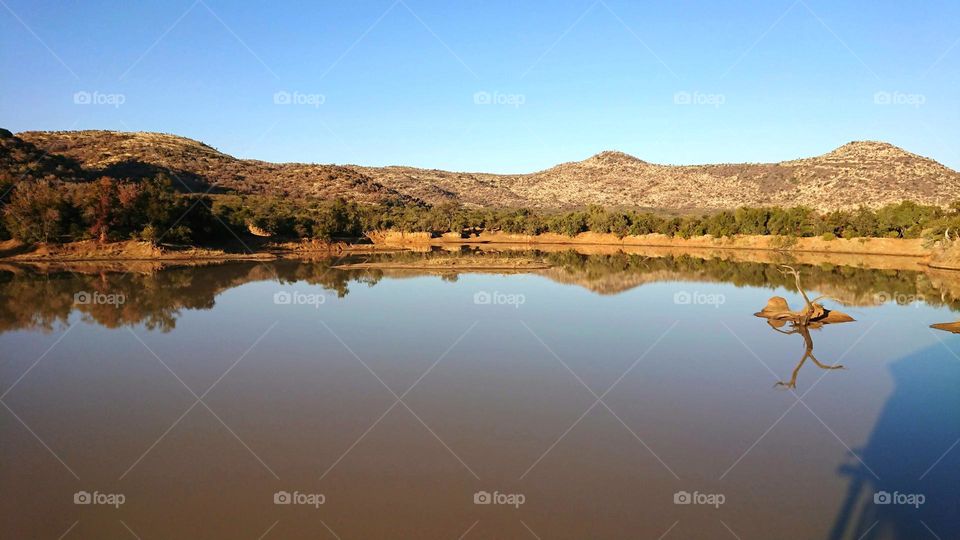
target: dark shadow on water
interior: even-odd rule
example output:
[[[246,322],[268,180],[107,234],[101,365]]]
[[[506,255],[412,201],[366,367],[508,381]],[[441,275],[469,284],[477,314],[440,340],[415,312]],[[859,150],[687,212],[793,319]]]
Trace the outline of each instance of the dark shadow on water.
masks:
[[[895,362],[890,368],[895,384],[893,392],[883,408],[865,447],[855,450],[862,462],[853,457],[839,468],[838,473],[850,481],[846,497],[837,514],[829,539],[918,539],[929,538],[960,539],[960,443],[960,361],[941,344],[936,344]],[[898,503],[880,504],[894,497],[921,494],[926,500],[918,507]],[[960,347],[960,340],[947,338],[945,344],[954,348]]]

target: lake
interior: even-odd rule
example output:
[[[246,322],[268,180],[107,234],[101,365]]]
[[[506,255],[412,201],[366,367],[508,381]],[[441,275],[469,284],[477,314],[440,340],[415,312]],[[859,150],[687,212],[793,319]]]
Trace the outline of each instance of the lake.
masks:
[[[434,254],[377,255],[310,261],[246,262],[171,268],[76,265],[70,268],[4,267],[0,273],[0,464],[0,535],[4,538],[725,538],[756,539],[960,538],[960,336],[929,326],[960,319],[960,276],[917,269],[796,264],[808,293],[857,321],[795,331],[754,316],[772,296],[783,296],[794,310],[804,306],[793,280],[774,263],[711,258],[559,252],[538,254],[551,268],[495,272],[402,268],[342,269],[344,263],[429,260]]]

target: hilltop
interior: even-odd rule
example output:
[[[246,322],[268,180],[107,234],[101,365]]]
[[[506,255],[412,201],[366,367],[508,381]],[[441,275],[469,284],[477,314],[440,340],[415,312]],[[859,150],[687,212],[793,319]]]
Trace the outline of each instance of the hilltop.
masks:
[[[605,151],[582,161],[564,163],[539,172],[511,175],[448,171],[400,166],[381,167],[294,163],[281,164],[235,158],[198,141],[169,134],[96,131],[23,132],[13,137],[64,163],[77,164],[86,170],[119,178],[165,170],[179,178],[192,190],[324,199],[339,197],[360,202],[454,202],[473,207],[526,207],[544,209],[568,209],[594,204],[612,207],[642,207],[685,211],[773,205],[786,206],[805,205],[820,210],[849,209],[864,205],[875,207],[907,200],[941,206],[960,199],[960,173],[931,160],[884,142],[855,141],[819,156],[774,163],[687,165],[654,164],[621,152]]]

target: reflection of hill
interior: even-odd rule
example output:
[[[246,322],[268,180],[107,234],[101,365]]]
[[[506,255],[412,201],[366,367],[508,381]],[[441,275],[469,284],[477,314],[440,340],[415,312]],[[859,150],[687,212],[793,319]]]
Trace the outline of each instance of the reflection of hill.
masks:
[[[562,267],[554,267],[538,272],[556,282],[568,285],[578,285],[598,294],[607,295],[618,294],[648,283],[668,281],[708,281],[686,273],[668,270],[657,270],[641,274],[629,272],[624,272],[602,275],[591,275],[590,272]]]
[[[718,259],[703,259],[687,256],[669,256],[657,258],[621,253],[610,255],[583,255],[576,252],[569,251],[544,255],[555,266],[539,273],[561,283],[581,286],[599,294],[616,294],[647,283],[663,281],[731,283],[738,286],[770,287],[793,287],[793,278],[782,274],[774,264],[741,262]],[[923,272],[908,270],[881,270],[823,265],[819,266],[800,266],[805,285],[819,294],[825,294],[847,305],[876,305],[886,300],[906,301],[920,297],[932,305],[950,304],[959,307],[958,296],[940,291]],[[960,286],[960,275],[954,276],[940,276],[939,284],[952,278]]]
[[[465,260],[488,258],[546,263],[551,267],[530,271],[559,283],[580,286],[599,294],[615,294],[652,282],[708,282],[767,288],[792,287],[792,278],[779,272],[775,264],[679,256],[654,257],[623,253],[587,255],[571,251],[549,253],[512,251],[480,254],[467,251],[451,254],[446,252],[375,254],[359,257],[305,261],[237,262],[193,267],[131,266],[127,263],[116,267],[86,264],[52,266],[0,266],[0,331],[24,328],[52,329],[57,323],[65,323],[74,310],[87,319],[108,327],[142,324],[165,331],[173,328],[182,309],[212,309],[217,296],[230,288],[257,281],[301,282],[320,286],[340,296],[348,295],[350,282],[374,285],[383,277],[398,278],[433,275],[455,282],[459,272],[439,265],[433,270],[338,269],[332,266],[352,262],[414,263],[428,258],[461,257]],[[959,310],[960,275],[939,271],[932,280],[926,273],[913,270],[876,270],[822,265],[800,267],[806,287],[849,305],[875,305],[883,299],[907,300],[918,298],[933,306],[946,305]],[[81,293],[122,295],[124,301],[118,305],[74,302],[74,295]]]

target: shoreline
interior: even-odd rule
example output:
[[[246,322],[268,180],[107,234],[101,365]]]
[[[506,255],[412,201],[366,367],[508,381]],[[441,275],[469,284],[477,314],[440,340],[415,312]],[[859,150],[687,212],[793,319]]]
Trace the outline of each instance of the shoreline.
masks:
[[[486,232],[465,238],[450,234],[432,238],[428,233],[385,232],[375,235],[373,244],[301,242],[251,242],[239,251],[235,245],[221,248],[156,246],[146,242],[130,241],[101,244],[91,241],[62,244],[23,245],[12,241],[0,242],[0,263],[65,263],[106,264],[123,262],[176,264],[311,259],[369,253],[388,253],[427,251],[437,248],[454,251],[466,247],[489,251],[526,249],[552,252],[572,250],[588,254],[638,253],[654,255],[667,254],[739,259],[738,253],[751,255],[743,258],[775,262],[782,258],[800,259],[812,264],[834,264],[877,267],[901,266],[924,267],[953,271],[960,271],[960,247],[943,247],[941,242],[930,243],[922,239],[863,238],[847,239],[825,239],[818,237],[740,236],[716,238],[709,236],[682,238],[657,234],[620,237],[612,234],[582,233],[574,237],[553,234],[525,235]],[[467,265],[425,265],[430,268],[466,269]],[[409,262],[393,266],[414,269]],[[383,267],[386,263],[369,263],[371,267]]]
[[[0,263],[110,263],[125,262],[190,263],[242,261],[270,261],[293,258],[315,258],[319,256],[331,256],[353,253],[388,253],[408,250],[399,248],[372,244],[302,242],[270,243],[258,242],[254,240],[234,246],[212,247],[190,246],[159,246],[146,242],[132,240],[100,244],[94,241],[85,241],[62,244],[40,244],[28,245],[13,241],[0,242]]]
[[[663,250],[679,253],[685,252],[714,253],[753,253],[761,258],[794,257],[829,263],[831,258],[839,258],[856,265],[855,258],[872,258],[905,259],[916,265],[934,265],[940,269],[960,270],[960,253],[954,255],[955,247],[944,248],[941,242],[929,242],[923,239],[865,238],[846,239],[842,238],[826,239],[819,237],[788,237],[764,235],[748,235],[716,238],[711,236],[684,238],[655,234],[619,237],[613,234],[586,232],[573,237],[549,233],[538,235],[527,235],[496,232],[485,232],[466,238],[451,234],[431,238],[427,233],[410,233],[390,232],[380,234],[374,239],[378,244],[408,249],[457,248],[464,246],[494,249],[512,249],[525,248],[549,251],[558,251],[567,249],[603,253]]]

